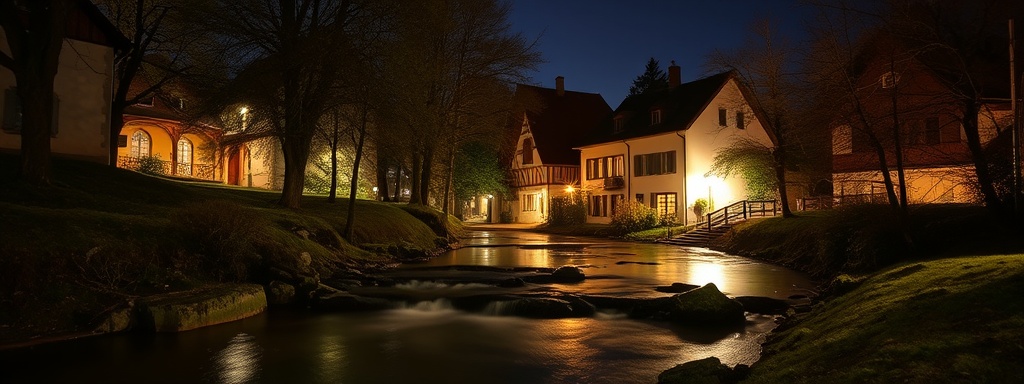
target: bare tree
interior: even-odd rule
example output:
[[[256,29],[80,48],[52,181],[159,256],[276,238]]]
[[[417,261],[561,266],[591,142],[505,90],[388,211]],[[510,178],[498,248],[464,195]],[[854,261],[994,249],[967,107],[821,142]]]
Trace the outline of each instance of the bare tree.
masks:
[[[0,51],[0,65],[12,71],[15,76],[22,117],[21,136],[21,152],[19,177],[33,184],[49,184],[51,165],[50,157],[51,149],[50,143],[53,117],[54,94],[53,87],[69,17],[77,6],[75,0],[36,0],[32,1],[2,0],[0,4],[0,24],[3,28],[11,55]]]

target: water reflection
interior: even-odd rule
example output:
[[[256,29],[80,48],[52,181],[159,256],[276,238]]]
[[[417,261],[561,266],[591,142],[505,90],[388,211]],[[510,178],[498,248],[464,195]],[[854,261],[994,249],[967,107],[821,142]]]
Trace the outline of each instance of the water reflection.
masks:
[[[231,339],[226,347],[214,355],[213,360],[219,383],[231,384],[240,383],[247,383],[255,381],[259,378],[260,362],[262,355],[261,349],[253,336],[244,333],[240,333]]]
[[[725,267],[719,264],[711,262],[696,262],[689,265],[688,269],[689,275],[687,281],[691,284],[700,285],[704,285],[708,283],[713,283],[722,291],[729,291],[729,285],[724,273]]]

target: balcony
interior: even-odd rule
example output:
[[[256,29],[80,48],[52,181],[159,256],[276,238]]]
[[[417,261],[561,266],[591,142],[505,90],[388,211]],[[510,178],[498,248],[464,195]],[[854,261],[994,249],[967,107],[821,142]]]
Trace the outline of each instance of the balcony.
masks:
[[[624,176],[613,176],[604,178],[604,190],[616,190],[623,189],[625,186]]]

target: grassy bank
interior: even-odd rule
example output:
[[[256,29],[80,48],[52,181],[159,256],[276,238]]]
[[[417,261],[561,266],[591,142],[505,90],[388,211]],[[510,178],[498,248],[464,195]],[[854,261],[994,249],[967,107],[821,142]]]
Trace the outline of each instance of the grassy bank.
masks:
[[[1024,251],[1024,243],[1014,228],[990,220],[983,207],[956,205],[933,205],[912,207],[906,224],[902,225],[885,205],[862,205],[827,211],[799,212],[796,218],[770,218],[754,220],[738,225],[730,233],[715,242],[716,247],[731,253],[769,261],[806,272],[818,278],[830,278],[840,273],[867,273],[892,264],[909,260],[938,258],[951,256],[1011,253]]]
[[[460,225],[429,209],[357,200],[353,242],[342,239],[349,201],[342,199],[331,205],[321,196],[305,196],[300,210],[282,209],[275,204],[279,193],[205,183],[173,181],[93,164],[54,159],[53,186],[40,188],[13,181],[16,158],[0,155],[0,231],[4,239],[0,244],[0,341],[88,328],[101,310],[139,295],[189,288],[216,281],[249,281],[265,283],[271,269],[297,269],[305,253],[314,272],[325,278],[335,271],[361,265],[381,265],[391,260],[386,256],[369,252],[360,247],[379,249],[381,245],[408,250],[429,251],[456,235]]]
[[[765,346],[765,355],[753,368],[752,376],[744,382],[759,383],[869,382],[890,383],[901,382],[924,383],[951,382],[1021,382],[1024,378],[1024,305],[1019,296],[1024,290],[1024,255],[960,257],[900,265],[875,274],[854,290],[819,305],[802,320],[773,335]]]

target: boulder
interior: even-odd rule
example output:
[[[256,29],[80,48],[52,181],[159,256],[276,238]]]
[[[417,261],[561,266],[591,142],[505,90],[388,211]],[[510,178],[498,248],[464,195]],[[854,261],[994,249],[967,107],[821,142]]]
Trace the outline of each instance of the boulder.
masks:
[[[674,282],[669,286],[659,286],[654,289],[659,292],[670,293],[683,293],[700,287],[697,285],[687,284],[678,282]]]
[[[658,384],[702,384],[725,383],[735,383],[745,378],[749,373],[749,368],[744,365],[737,365],[736,369],[732,369],[725,365],[716,357],[712,356],[704,359],[692,361],[678,365],[659,374],[658,379]]]
[[[557,318],[580,317],[575,315],[573,307],[568,301],[554,298],[522,298],[517,300],[494,302],[485,310],[488,314],[508,316],[517,316],[530,318],[553,319]]]
[[[102,319],[97,326],[93,329],[93,333],[110,333],[121,332],[127,330],[131,327],[133,307],[134,303],[130,301],[125,305],[102,314]]]
[[[743,305],[738,302],[730,299],[719,291],[712,282],[704,286],[672,297],[669,308],[667,308],[670,320],[683,324],[692,325],[727,325],[742,324],[745,320]]]
[[[275,280],[270,282],[266,288],[266,292],[268,303],[271,305],[282,305],[291,303],[294,300],[296,291],[294,286],[280,281]]]
[[[394,308],[391,302],[384,299],[363,297],[343,292],[340,292],[320,297],[316,297],[311,303],[311,307],[316,310],[334,312],[348,312],[365,311],[382,310]]]
[[[585,279],[585,275],[580,267],[572,266],[563,266],[554,270],[551,274],[553,281],[559,283],[573,283],[582,281]]]
[[[161,332],[178,332],[238,320],[258,314],[264,311],[267,305],[266,295],[262,286],[255,284],[224,284],[195,290],[150,296],[138,300],[136,307],[139,328]]]
[[[762,314],[781,315],[786,314],[790,307],[789,303],[783,300],[765,297],[751,296],[741,296],[734,299],[734,300],[740,303],[745,311],[748,312]]]
[[[516,277],[512,277],[505,280],[500,281],[496,286],[503,288],[516,288],[525,286],[526,282],[521,278]]]

